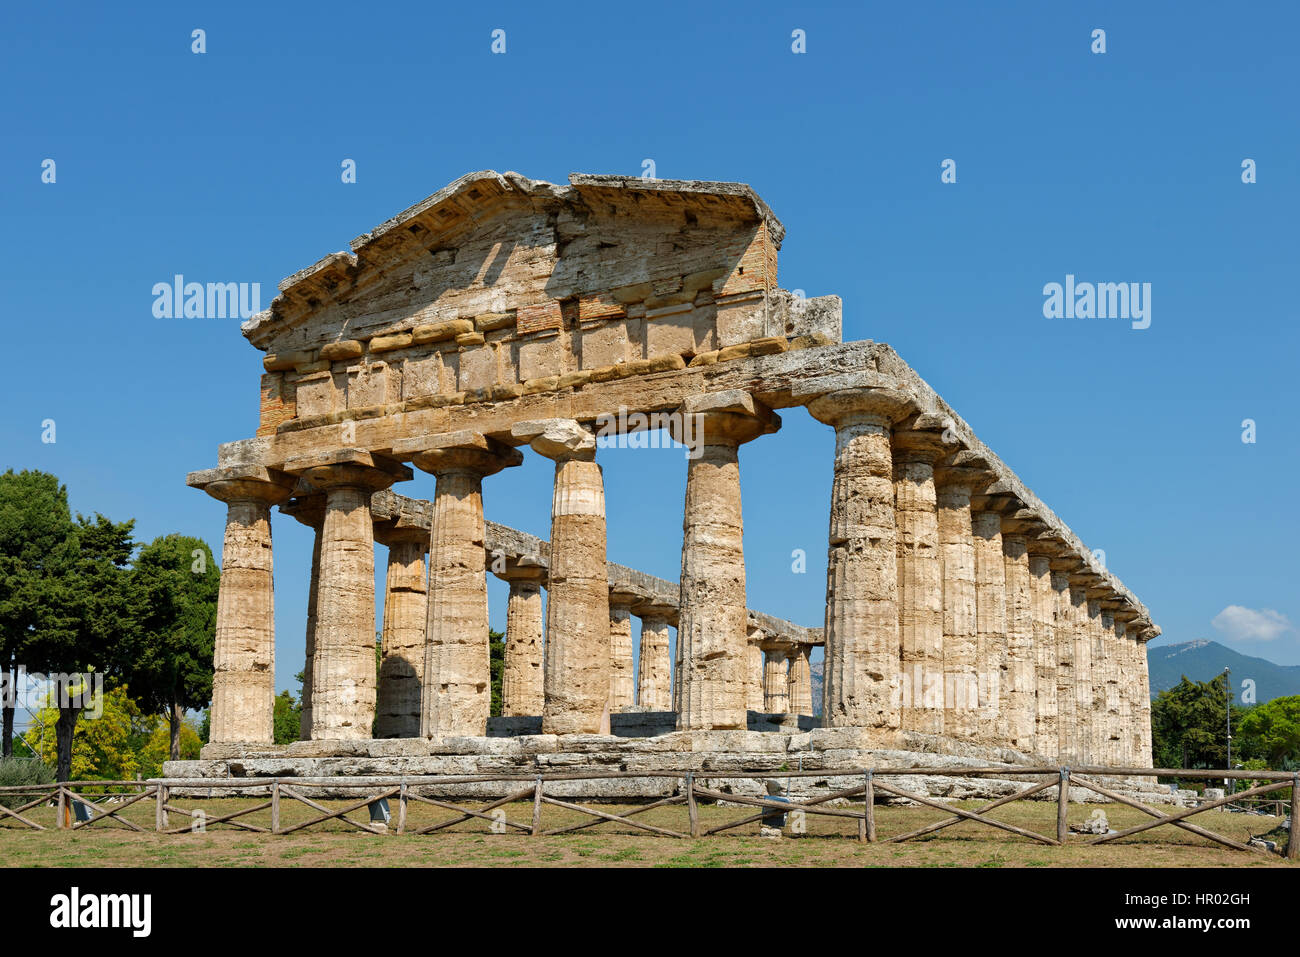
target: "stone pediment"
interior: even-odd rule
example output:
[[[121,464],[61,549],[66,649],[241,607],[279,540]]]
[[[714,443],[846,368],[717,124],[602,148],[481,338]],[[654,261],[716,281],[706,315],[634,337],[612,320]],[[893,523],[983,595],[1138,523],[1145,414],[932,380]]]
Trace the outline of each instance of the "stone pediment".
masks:
[[[260,434],[325,418],[453,396],[523,389],[527,384],[614,368],[622,373],[661,371],[726,347],[813,334],[830,343],[839,339],[838,301],[810,305],[778,290],[777,255],[785,229],[748,185],[573,174],[567,186],[531,180],[514,173],[483,171],[467,175],[352,241],[349,251],[335,253],[282,281],[272,306],[243,325],[246,338],[265,353]]]

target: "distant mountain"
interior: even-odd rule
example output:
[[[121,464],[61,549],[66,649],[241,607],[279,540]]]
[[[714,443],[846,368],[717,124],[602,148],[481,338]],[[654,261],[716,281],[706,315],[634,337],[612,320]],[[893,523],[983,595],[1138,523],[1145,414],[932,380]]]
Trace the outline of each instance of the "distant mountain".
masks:
[[[1243,680],[1254,680],[1257,703],[1262,703],[1277,697],[1300,695],[1300,665],[1278,665],[1266,659],[1244,655],[1216,642],[1204,639],[1147,648],[1151,695],[1179,684],[1184,675],[1193,680],[1206,681],[1221,673],[1225,667],[1231,669],[1232,686],[1239,701]]]

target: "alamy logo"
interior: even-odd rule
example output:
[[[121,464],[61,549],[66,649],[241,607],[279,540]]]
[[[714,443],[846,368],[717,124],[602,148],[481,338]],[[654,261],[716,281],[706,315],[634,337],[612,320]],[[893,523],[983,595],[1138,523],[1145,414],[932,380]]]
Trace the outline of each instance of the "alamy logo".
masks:
[[[153,315],[157,318],[235,318],[247,319],[261,311],[260,294],[260,283],[212,282],[206,283],[186,282],[183,275],[176,274],[171,283],[163,282],[155,283],[150,293],[154,296]]]
[[[51,899],[50,926],[59,929],[100,928],[127,928],[132,930],[134,937],[141,938],[151,935],[151,894],[82,894],[75,885],[68,894],[56,894]]]
[[[1066,274],[1065,283],[1048,282],[1042,289],[1044,297],[1043,314],[1045,318],[1087,318],[1132,320],[1131,324],[1133,329],[1147,329],[1151,322],[1151,283],[1076,282],[1073,274]]]

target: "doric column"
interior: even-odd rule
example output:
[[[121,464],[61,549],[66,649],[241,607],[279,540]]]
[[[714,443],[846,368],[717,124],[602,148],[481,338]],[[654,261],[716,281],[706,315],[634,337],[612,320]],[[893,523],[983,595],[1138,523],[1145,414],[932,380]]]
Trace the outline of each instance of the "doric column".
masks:
[[[898,557],[900,639],[903,679],[902,729],[935,734],[944,734],[943,687],[943,587],[933,463],[954,449],[942,441],[941,432],[927,429],[897,430],[893,439]]]
[[[1151,707],[1147,642],[1161,634],[1161,628],[1152,624],[1148,618],[1140,618],[1128,627],[1136,639],[1138,654],[1135,695],[1135,703],[1137,710],[1135,721],[1139,737],[1137,743],[1137,766],[1148,768],[1153,766],[1152,759]]]
[[[534,451],[555,461],[545,653],[543,733],[609,733],[610,655],[610,623],[606,549],[606,523],[602,470],[595,460],[596,441],[593,434],[574,420],[555,419],[515,424],[512,434],[529,442]]]
[[[788,709],[791,714],[802,715],[812,715],[813,711],[812,705],[810,659],[811,645],[801,644],[795,646],[789,655],[788,688]]]
[[[677,619],[676,606],[647,598],[632,608],[641,621],[641,630],[638,662],[636,703],[639,707],[653,711],[663,712],[672,711],[670,647],[670,631]]]
[[[547,570],[540,563],[510,562],[502,576],[509,582],[502,695],[502,712],[504,716],[542,715],[544,702],[544,643],[542,586]]]
[[[1096,763],[1096,753],[1093,745],[1095,717],[1093,694],[1092,647],[1086,588],[1087,577],[1075,570],[1068,574],[1070,586],[1070,615],[1074,648],[1076,739],[1076,762],[1087,765]]]
[[[1006,742],[1003,713],[1008,678],[1006,596],[1006,573],[1001,530],[1001,516],[996,509],[984,507],[997,504],[981,496],[973,501],[972,528],[974,538],[977,630],[976,637],[976,670],[979,682],[979,722],[976,739],[982,743],[1003,746]]]
[[[746,683],[746,702],[747,712],[764,713],[764,696],[765,673],[764,657],[761,645],[764,635],[760,628],[752,624],[748,628],[748,641],[746,647],[746,663],[745,667]]]
[[[490,646],[486,579],[485,530],[482,496],[483,478],[522,462],[521,452],[476,432],[464,431],[406,439],[394,446],[394,453],[408,456],[417,467],[436,476],[429,550],[429,580],[421,732],[427,738],[484,735],[491,707]]]
[[[1075,644],[1070,602],[1070,587],[1067,572],[1074,565],[1071,560],[1062,557],[1051,559],[1051,585],[1054,595],[1053,620],[1053,642],[1057,664],[1058,753],[1060,762],[1078,764],[1075,657]]]
[[[808,409],[814,418],[835,428],[836,441],[829,529],[822,717],[824,725],[899,729],[902,689],[899,628],[897,532],[891,435],[893,425],[916,410],[911,398],[894,390],[864,388],[833,391],[809,402]]]
[[[935,470],[943,593],[944,733],[955,738],[972,741],[977,739],[979,727],[979,690],[975,553],[971,508],[972,493],[985,487],[990,480],[988,472],[966,463],[978,461],[970,452],[960,452],[947,464]]]
[[[305,626],[304,662],[300,707],[300,740],[311,740],[311,715],[312,685],[315,651],[315,634],[322,531],[325,508],[325,495],[319,494],[297,497],[279,507],[281,512],[291,516],[312,530],[313,545]]]
[[[421,731],[422,697],[426,651],[427,607],[427,582],[426,555],[430,537],[428,528],[403,522],[399,517],[396,521],[375,524],[375,539],[388,548],[388,555],[381,649],[382,653],[377,694],[375,734],[377,738],[417,738]]]
[[[1004,695],[1007,745],[1025,751],[1033,751],[1036,716],[1036,674],[1033,641],[1034,637],[1031,582],[1026,539],[1018,523],[1004,519],[1003,532],[1007,604],[1007,686]]]
[[[1116,747],[1116,761],[1119,766],[1132,767],[1137,763],[1134,704],[1132,690],[1137,664],[1134,652],[1137,644],[1128,637],[1128,623],[1137,618],[1137,612],[1125,602],[1117,602],[1117,607],[1112,611],[1114,634],[1114,645],[1117,649],[1118,739]]]
[[[1092,735],[1091,739],[1093,763],[1105,765],[1108,761],[1108,749],[1111,731],[1109,716],[1106,707],[1106,674],[1108,665],[1104,643],[1104,630],[1100,598],[1094,597],[1095,589],[1089,587],[1087,594],[1088,637],[1091,654],[1091,706],[1093,710]]]
[[[787,645],[769,643],[764,646],[765,659],[764,678],[764,712],[771,714],[784,714],[789,712]]]
[[[1027,539],[1031,596],[1031,614],[1035,676],[1035,751],[1053,760],[1059,758],[1059,706],[1057,690],[1058,651],[1055,639],[1054,627],[1057,597],[1052,585],[1050,565],[1052,548],[1032,537]]]
[[[682,649],[680,708],[677,729],[747,729],[745,663],[748,632],[738,445],[780,428],[780,418],[743,390],[692,396],[679,411],[673,436],[689,448],[684,515],[678,644]]]
[[[1100,640],[1105,662],[1103,673],[1103,695],[1105,706],[1106,737],[1103,743],[1103,752],[1107,763],[1112,766],[1122,765],[1120,740],[1123,731],[1120,721],[1120,703],[1119,684],[1121,647],[1116,640],[1115,631],[1116,623],[1111,610],[1103,600],[1100,618],[1102,628]]]
[[[374,561],[374,534],[369,500],[374,491],[411,477],[409,468],[355,447],[291,458],[285,470],[298,475],[306,486],[325,494],[326,503],[322,531],[312,691],[312,739],[366,739],[372,736],[376,699]]]
[[[609,705],[611,713],[631,710],[635,705],[635,692],[636,688],[631,620],[633,606],[647,598],[643,591],[629,587],[612,585],[609,590],[610,638],[610,682]]]
[[[281,473],[258,466],[240,466],[192,473],[186,481],[228,505],[216,617],[210,742],[266,744],[273,743],[274,675],[274,624],[272,550],[270,507],[289,500],[294,481]]]

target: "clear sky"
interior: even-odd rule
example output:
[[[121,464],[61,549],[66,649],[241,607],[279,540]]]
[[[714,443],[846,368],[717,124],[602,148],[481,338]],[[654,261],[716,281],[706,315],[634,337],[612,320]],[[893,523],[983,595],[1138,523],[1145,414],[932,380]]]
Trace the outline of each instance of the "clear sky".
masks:
[[[155,319],[151,288],[179,273],[195,281],[259,282],[266,307],[278,282],[471,169],[511,170],[560,183],[572,171],[639,175],[650,158],[659,177],[749,182],[788,227],[779,267],[782,287],[844,297],[844,338],[889,342],[1147,605],[1169,642],[1209,637],[1283,663],[1300,663],[1296,488],[1300,126],[1297,114],[1297,4],[1113,3],[713,4],[157,3],[7,4],[0,18],[3,137],[0,153],[0,299],[8,345],[0,390],[0,466],[49,470],[67,483],[74,509],[136,519],[141,540],[179,530],[221,545],[225,506],[184,485],[186,472],[215,466],[217,445],[255,432],[261,357],[230,319]],[[749,604],[808,625],[822,624],[833,432],[792,408],[781,431],[741,450]],[[679,572],[685,462],[679,450],[604,452],[611,559],[674,580]],[[311,537],[290,518],[274,519],[279,688],[290,688],[301,663]],[[1082,281],[1151,283],[1149,329],[1115,319],[1045,319],[1043,286],[1071,275]],[[487,517],[547,536],[552,465],[530,453],[524,466],[487,480]],[[492,580],[492,622],[504,627],[505,587]],[[430,498],[433,478],[420,473],[397,491]],[[343,160],[356,161],[357,183],[340,182]],[[1254,159],[1257,183],[1242,183],[1242,160]],[[492,30],[505,30],[506,53],[492,53]],[[206,53],[191,52],[193,30],[205,30]],[[792,572],[793,550],[806,551],[806,573]],[[55,443],[41,442],[45,419],[56,421]],[[1105,53],[1092,53],[1094,29],[1105,30]],[[806,53],[793,53],[792,31],[804,30]],[[41,182],[44,160],[55,160],[55,183]],[[946,159],[955,161],[956,183],[940,181]],[[1243,420],[1254,420],[1256,442],[1243,442]]]

